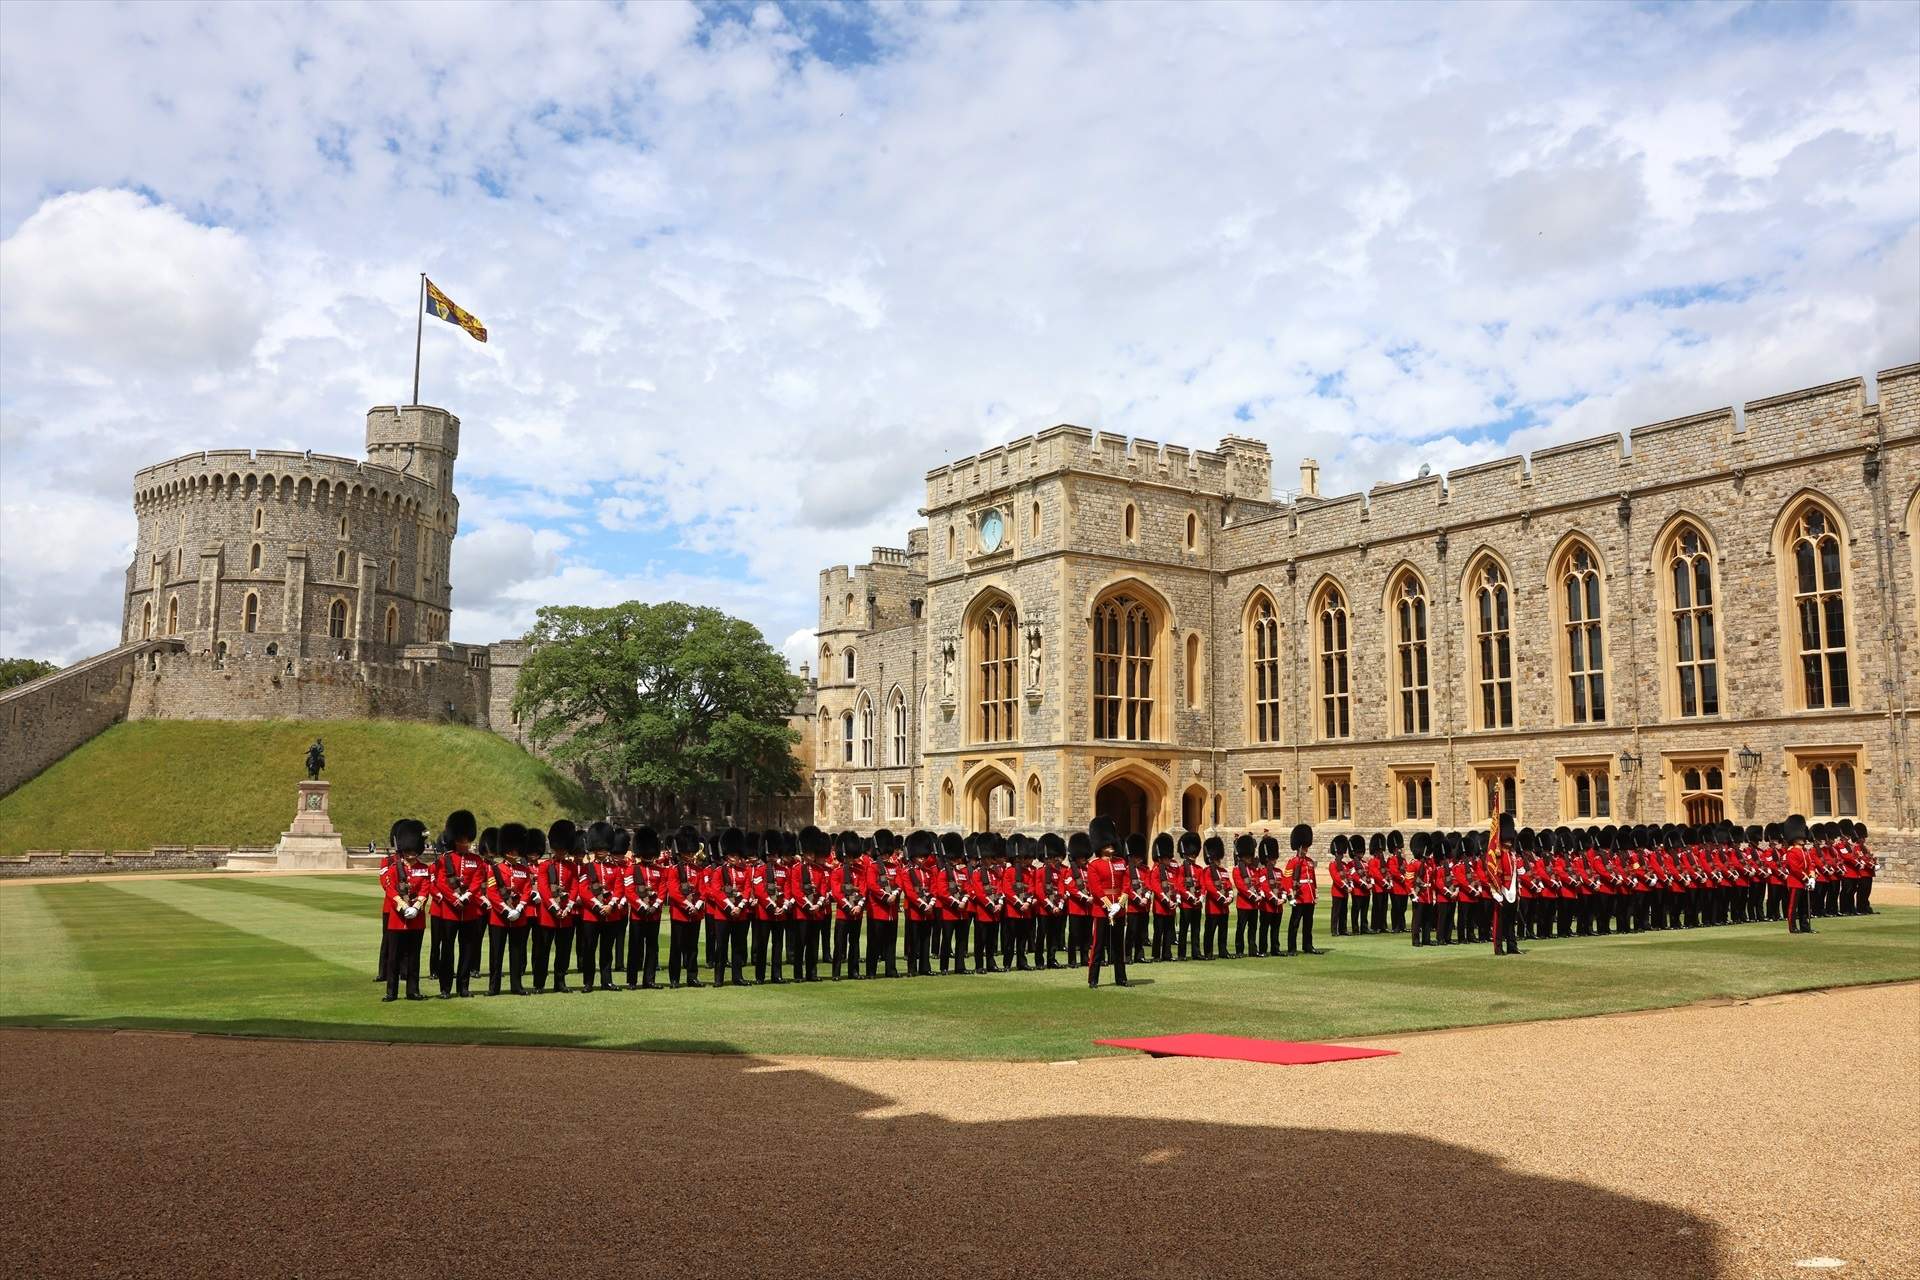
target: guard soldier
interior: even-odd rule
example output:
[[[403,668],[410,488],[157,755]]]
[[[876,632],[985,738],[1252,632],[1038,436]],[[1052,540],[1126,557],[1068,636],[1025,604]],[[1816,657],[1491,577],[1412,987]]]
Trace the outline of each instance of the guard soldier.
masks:
[[[665,906],[665,873],[659,864],[661,850],[658,834],[651,827],[641,827],[632,836],[630,866],[624,878],[627,902],[626,910],[625,977],[627,989],[657,990],[659,930],[662,910]]]
[[[1067,857],[1067,844],[1058,834],[1049,832],[1041,836],[1043,858],[1040,875],[1041,898],[1045,915],[1046,938],[1043,946],[1046,969],[1064,968],[1059,954],[1067,945],[1071,877]]]
[[[1205,896],[1200,855],[1203,846],[1201,838],[1193,831],[1183,831],[1179,840],[1182,888],[1179,927],[1177,938],[1177,956],[1180,960],[1201,958],[1201,934],[1205,908]]]
[[[897,960],[899,921],[902,910],[904,894],[898,883],[898,870],[903,865],[898,837],[884,831],[877,834],[872,858],[866,862],[864,890],[868,912],[866,963],[866,977],[877,977],[880,962],[884,959],[885,977],[898,978]]]
[[[702,921],[706,912],[704,876],[693,860],[700,847],[699,834],[690,826],[681,826],[673,837],[673,861],[667,873],[666,896],[670,920],[668,971],[670,988],[677,989],[681,986],[683,971],[688,987],[699,987],[699,945]]]
[[[596,988],[612,987],[613,932],[625,930],[623,873],[611,865],[614,828],[603,820],[588,825],[583,835],[587,851],[575,887],[579,921],[576,927],[576,957],[584,994],[589,994]]]
[[[1069,869],[1061,881],[1067,902],[1068,928],[1066,946],[1066,964],[1083,968],[1090,963],[1093,940],[1093,916],[1095,904],[1086,879],[1093,849],[1085,832],[1075,831],[1068,838]]]
[[[1272,835],[1263,835],[1258,842],[1260,902],[1260,941],[1258,953],[1263,956],[1281,955],[1284,914],[1289,901],[1279,860],[1279,842]]]
[[[477,825],[473,813],[462,808],[449,814],[440,834],[445,850],[433,865],[431,923],[432,971],[439,984],[441,999],[470,997],[470,976],[477,964],[486,918],[484,861],[471,852]]]
[[[1225,844],[1218,836],[1210,836],[1203,844],[1206,864],[1201,873],[1204,920],[1201,959],[1225,958],[1227,942],[1227,924],[1232,888],[1229,875],[1224,865]]]
[[[405,982],[407,1000],[423,1000],[419,982],[420,945],[426,925],[433,870],[422,859],[426,834],[425,824],[410,818],[396,822],[389,833],[393,856],[381,877],[386,918],[384,936],[386,987],[383,1003],[398,999],[400,983]]]
[[[533,890],[533,869],[526,859],[527,831],[522,824],[509,822],[495,830],[493,843],[501,855],[488,866],[485,889],[489,948],[488,997],[501,995],[503,973],[510,971],[512,995],[531,995],[524,982],[527,964],[527,939],[536,913],[531,901]]]
[[[1429,895],[1429,868],[1428,853],[1430,846],[1428,833],[1416,831],[1410,838],[1408,845],[1410,859],[1407,869],[1412,896],[1411,945],[1419,948],[1428,944],[1427,934],[1432,908]]]
[[[1347,930],[1350,889],[1345,861],[1347,845],[1345,835],[1337,835],[1330,841],[1329,874],[1330,880],[1331,932],[1334,937],[1344,936]]]
[[[1025,835],[1015,834],[1007,838],[1007,860],[996,868],[996,889],[1001,903],[1000,944],[1001,967],[1008,971],[1027,971],[1031,951],[1034,901],[1029,892],[1027,880],[1032,845]]]
[[[1807,846],[1808,833],[1805,820],[1801,815],[1791,814],[1782,825],[1782,838],[1787,846],[1785,860],[1787,883],[1786,917],[1789,933],[1812,933],[1810,896],[1818,882],[1812,852]]]
[[[1386,865],[1387,861],[1387,837],[1377,832],[1371,836],[1365,870],[1371,908],[1368,926],[1370,932],[1383,933],[1388,930],[1389,888]]]
[[[1127,835],[1124,841],[1129,868],[1129,892],[1125,910],[1129,964],[1140,964],[1146,961],[1146,945],[1152,902],[1143,877],[1147,869],[1147,842],[1143,833],[1134,832]]]
[[[1146,882],[1152,898],[1151,951],[1154,960],[1164,962],[1172,960],[1178,908],[1176,883],[1178,879],[1178,870],[1173,839],[1170,833],[1162,832],[1155,836],[1151,849],[1152,863],[1146,874]]]
[[[838,865],[830,870],[829,895],[833,903],[834,925],[832,944],[831,978],[840,981],[843,965],[849,980],[859,979],[861,930],[868,908],[866,860],[859,837],[849,832],[841,836]]]
[[[1488,844],[1482,875],[1488,885],[1491,916],[1490,928],[1495,956],[1519,954],[1516,916],[1520,867],[1519,841],[1512,815],[1498,811],[1495,816],[1494,836]]]
[[[831,870],[827,864],[832,842],[828,834],[814,826],[801,831],[800,896],[800,914],[804,917],[800,954],[797,967],[804,970],[796,979],[814,983],[821,980],[818,970],[823,953],[830,955],[832,902],[831,889]]]
[[[575,873],[567,854],[575,837],[573,823],[563,819],[555,823],[534,843],[539,856],[535,871],[538,914],[534,926],[534,952],[532,966],[536,995],[545,992],[550,973],[556,992],[567,991],[566,978],[573,947],[575,905],[572,896]]]
[[[1251,834],[1244,833],[1236,836],[1234,844],[1235,860],[1231,875],[1234,909],[1234,941],[1232,954],[1237,957],[1249,954],[1260,955],[1258,931],[1259,926],[1256,879],[1257,869],[1255,858],[1256,840]]]
[[[1307,955],[1324,954],[1313,946],[1313,917],[1317,894],[1317,865],[1311,854],[1313,832],[1310,825],[1301,822],[1293,828],[1290,840],[1293,856],[1286,866],[1286,880],[1293,904],[1293,910],[1289,921],[1287,955],[1296,955],[1304,932],[1304,950]]]
[[[908,916],[907,928],[908,976],[930,976],[939,914],[935,885],[939,840],[933,832],[917,829],[908,836],[905,862],[896,873],[895,883],[902,893],[902,904]]]
[[[1129,864],[1121,854],[1121,843],[1113,819],[1098,815],[1091,823],[1087,834],[1092,853],[1086,872],[1086,890],[1092,900],[1093,934],[1088,963],[1088,986],[1096,989],[1104,963],[1112,964],[1115,986],[1130,987],[1126,975],[1126,907],[1131,889]]]

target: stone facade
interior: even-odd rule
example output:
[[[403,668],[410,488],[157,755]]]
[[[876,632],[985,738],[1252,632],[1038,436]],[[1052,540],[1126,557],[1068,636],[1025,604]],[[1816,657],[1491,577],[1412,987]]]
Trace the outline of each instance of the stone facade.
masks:
[[[1916,825],[1908,718],[1917,697],[1907,648],[1920,640],[1920,365],[1880,373],[1875,404],[1858,378],[1460,470],[1323,498],[1310,461],[1291,500],[1273,499],[1266,446],[1232,436],[1208,452],[1060,426],[928,473],[926,521],[904,552],[876,550],[871,563],[822,573],[815,811],[834,825],[1068,828],[1105,809],[1134,827],[1277,831],[1302,818],[1335,829],[1458,827],[1483,821],[1494,790],[1530,825],[1853,812],[1898,850]],[[908,710],[910,751],[896,760],[887,709],[897,690]],[[904,817],[887,803],[890,788],[904,789]],[[1116,639],[1096,661],[1096,631]],[[870,749],[862,708],[876,708]]]

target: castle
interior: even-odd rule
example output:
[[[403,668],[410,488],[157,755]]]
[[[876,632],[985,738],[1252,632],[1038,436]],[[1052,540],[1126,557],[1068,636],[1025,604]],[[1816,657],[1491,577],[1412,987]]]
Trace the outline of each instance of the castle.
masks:
[[[1920,638],[1920,364],[1879,373],[1877,404],[1858,378],[1470,467],[1327,497],[1309,460],[1292,498],[1274,499],[1265,445],[1231,436],[1210,452],[1059,426],[928,472],[923,527],[862,565],[820,573],[814,799],[816,822],[855,827],[1066,829],[1104,812],[1130,830],[1279,831],[1299,819],[1343,831],[1484,823],[1495,802],[1530,825],[1858,816],[1895,848],[1916,824],[1909,722],[1919,690],[1905,650]]]

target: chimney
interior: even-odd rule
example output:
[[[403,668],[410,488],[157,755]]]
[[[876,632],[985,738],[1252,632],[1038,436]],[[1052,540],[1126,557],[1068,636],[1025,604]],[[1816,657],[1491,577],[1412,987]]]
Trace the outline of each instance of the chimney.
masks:
[[[1315,459],[1308,458],[1301,460],[1299,496],[1310,498],[1319,497],[1318,488],[1319,465]]]

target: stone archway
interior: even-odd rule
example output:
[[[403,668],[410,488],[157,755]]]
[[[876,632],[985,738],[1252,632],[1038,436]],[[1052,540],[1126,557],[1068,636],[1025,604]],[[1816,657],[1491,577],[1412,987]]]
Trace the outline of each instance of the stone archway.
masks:
[[[1096,781],[1093,790],[1093,810],[1095,815],[1111,818],[1123,836],[1137,832],[1150,838],[1162,824],[1166,793],[1165,780],[1153,771],[1135,761],[1117,766]]]
[[[1180,798],[1180,826],[1186,831],[1204,831],[1210,825],[1207,821],[1207,789],[1196,782]]]
[[[1017,793],[1013,779],[999,767],[991,765],[979,765],[972,770],[965,784],[965,802],[964,829],[974,832],[995,830],[1012,831],[1017,824],[1017,812],[1012,802]]]

